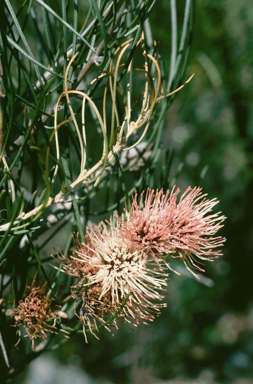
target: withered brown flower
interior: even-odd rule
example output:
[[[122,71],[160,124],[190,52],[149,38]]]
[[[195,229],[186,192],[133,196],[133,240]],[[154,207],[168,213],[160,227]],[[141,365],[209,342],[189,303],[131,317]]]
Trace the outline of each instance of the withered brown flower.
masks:
[[[24,299],[19,301],[18,307],[13,310],[12,316],[15,320],[15,327],[23,325],[23,326],[27,334],[32,341],[32,348],[34,351],[34,339],[41,338],[46,341],[47,336],[47,332],[57,333],[56,322],[60,317],[59,314],[59,309],[62,308],[58,305],[54,305],[52,300],[47,296],[45,295],[46,287],[47,283],[41,286],[38,282],[36,284],[35,277],[31,285],[26,287],[26,291],[24,297]],[[47,322],[53,322],[51,324]]]

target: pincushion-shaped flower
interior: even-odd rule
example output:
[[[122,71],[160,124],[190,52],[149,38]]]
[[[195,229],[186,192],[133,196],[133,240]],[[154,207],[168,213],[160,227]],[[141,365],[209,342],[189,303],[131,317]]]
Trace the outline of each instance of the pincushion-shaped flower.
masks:
[[[102,234],[99,237],[96,232],[91,233],[91,239],[98,256],[104,261],[99,267],[98,273],[90,278],[88,284],[100,283],[102,287],[101,298],[109,291],[112,303],[122,303],[125,297],[129,294],[131,295],[125,308],[125,313],[138,323],[140,319],[149,320],[153,320],[153,315],[148,314],[148,309],[153,310],[158,309],[160,305],[156,306],[151,300],[162,300],[161,292],[167,284],[167,275],[162,267],[159,268],[148,256],[145,252],[130,241],[120,236],[119,228],[112,225],[108,227],[104,226]],[[135,308],[134,302],[138,306]]]
[[[178,257],[184,262],[187,269],[197,276],[190,268],[189,265],[194,268],[203,271],[195,262],[196,257],[202,260],[211,260],[221,255],[221,250],[216,249],[224,244],[225,239],[221,237],[213,237],[219,229],[223,226],[222,223],[226,218],[219,213],[209,214],[218,202],[216,199],[208,200],[201,192],[201,188],[196,188],[192,189],[189,187],[185,192],[177,204],[177,197],[179,190],[172,189],[171,193],[164,194],[162,190],[155,192],[148,189],[143,203],[143,193],[142,192],[139,204],[135,193],[130,211],[125,210],[125,220],[117,218],[120,225],[120,229],[121,235],[130,240],[132,243],[137,245],[155,258],[160,255],[166,254],[172,257]]]
[[[108,227],[103,223],[100,228],[87,229],[85,241],[77,246],[71,262],[67,261],[61,256],[60,261],[64,266],[65,272],[70,274],[76,276],[80,274],[78,283],[70,288],[72,296],[75,300],[81,299],[82,303],[80,311],[75,313],[82,321],[84,328],[88,327],[91,333],[95,335],[94,330],[98,330],[97,321],[104,324],[109,316],[113,318],[111,325],[117,326],[117,320],[137,325],[141,322],[146,323],[153,320],[160,310],[165,304],[161,302],[164,297],[164,288],[167,284],[168,275],[162,267],[158,267],[152,260],[149,260],[147,254],[127,240],[124,240],[119,234],[118,228],[112,225]],[[78,265],[79,272],[72,273]],[[76,262],[75,267],[73,270],[73,262]]]
[[[34,340],[38,338],[47,339],[47,332],[56,333],[57,331],[56,324],[56,320],[60,318],[59,313],[60,306],[53,305],[52,301],[49,297],[45,295],[46,283],[42,286],[37,286],[34,279],[31,286],[27,286],[25,295],[24,299],[19,301],[18,307],[14,309],[12,316],[14,317],[16,323],[15,326],[19,326],[23,325],[29,337],[32,341],[32,347],[34,350]],[[47,323],[49,322],[53,324]]]

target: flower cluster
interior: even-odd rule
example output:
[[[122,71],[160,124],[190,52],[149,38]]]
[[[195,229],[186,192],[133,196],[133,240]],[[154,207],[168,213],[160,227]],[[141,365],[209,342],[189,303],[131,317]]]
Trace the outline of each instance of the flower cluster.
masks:
[[[54,305],[52,301],[45,293],[47,282],[42,286],[39,285],[37,286],[34,279],[31,286],[27,286],[25,295],[24,299],[19,301],[18,307],[14,309],[12,316],[15,320],[15,326],[19,326],[23,325],[29,337],[32,341],[32,349],[34,349],[34,339],[41,338],[46,341],[48,331],[52,333],[57,333],[56,322],[60,315],[60,311],[59,313],[60,306]],[[48,321],[54,322],[50,325]]]
[[[165,289],[168,281],[168,268],[172,269],[166,259],[180,258],[188,269],[197,277],[196,273],[192,269],[204,270],[196,263],[196,259],[203,260],[212,260],[221,254],[219,247],[223,245],[225,239],[221,237],[213,237],[222,226],[225,217],[218,213],[210,214],[214,206],[219,202],[215,199],[209,200],[201,192],[200,188],[188,188],[177,203],[179,191],[174,188],[170,192],[147,190],[146,195],[142,193],[138,202],[137,192],[134,196],[130,210],[125,209],[124,215],[120,217],[116,213],[116,226],[112,221],[86,230],[86,236],[82,243],[75,241],[75,250],[71,258],[67,258],[62,255],[57,256],[66,274],[78,278],[77,284],[71,287],[72,298],[81,303],[81,307],[76,314],[83,323],[85,338],[87,329],[97,337],[93,331],[98,330],[97,320],[103,326],[109,325],[105,317],[111,317],[110,324],[116,327],[118,319],[137,326],[140,322],[147,324],[160,312],[160,308],[164,306]]]

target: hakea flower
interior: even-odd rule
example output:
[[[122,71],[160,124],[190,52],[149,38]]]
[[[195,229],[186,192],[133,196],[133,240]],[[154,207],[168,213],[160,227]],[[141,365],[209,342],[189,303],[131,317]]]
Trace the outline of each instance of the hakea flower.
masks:
[[[64,261],[61,256],[60,262],[64,265],[65,273],[72,275],[74,270],[78,265],[79,270],[76,274],[80,273],[82,275],[77,284],[71,287],[71,292],[72,296],[75,300],[82,299],[82,304],[80,314],[76,314],[82,322],[84,327],[84,335],[86,326],[96,336],[93,331],[98,329],[97,321],[104,325],[107,316],[113,317],[117,314],[110,324],[117,328],[117,320],[137,325],[141,322],[146,324],[154,319],[155,315],[159,314],[161,307],[166,305],[160,301],[164,298],[163,290],[167,283],[168,275],[162,267],[157,265],[152,260],[148,260],[147,254],[140,249],[133,247],[132,243],[120,237],[118,228],[112,225],[108,227],[103,223],[99,231],[95,228],[87,230],[86,235],[85,242],[78,244],[73,256],[72,262]],[[125,302],[121,311],[119,310]],[[75,268],[72,267],[75,261]]]
[[[154,263],[149,260],[147,254],[127,240],[120,236],[119,228],[112,225],[108,227],[104,223],[102,233],[99,237],[95,231],[90,233],[92,243],[98,255],[104,261],[98,272],[88,283],[93,284],[97,282],[102,282],[102,288],[101,297],[109,291],[111,295],[112,303],[116,302],[121,303],[126,296],[131,292],[131,297],[128,302],[136,301],[145,307],[152,306],[150,299],[155,300],[161,300],[160,290],[166,285],[167,275],[162,268],[154,268]]]
[[[23,326],[27,334],[32,341],[32,348],[34,351],[34,339],[41,338],[46,341],[47,336],[47,332],[57,333],[56,322],[60,317],[63,317],[63,313],[59,310],[61,307],[57,305],[54,305],[52,301],[49,297],[45,295],[46,288],[47,282],[42,286],[35,284],[35,278],[30,286],[27,286],[25,295],[24,299],[19,301],[18,307],[13,310],[12,316],[15,320],[15,327],[23,325]],[[50,321],[54,323],[49,325],[48,321]]]
[[[222,222],[226,219],[220,213],[208,214],[218,202],[216,199],[208,200],[201,192],[201,188],[189,188],[185,192],[177,204],[178,189],[173,188],[170,194],[168,190],[165,195],[162,190],[154,192],[153,190],[148,189],[144,201],[144,193],[142,193],[139,204],[137,193],[133,196],[133,201],[130,211],[125,210],[125,221],[118,216],[119,227],[122,236],[128,239],[134,244],[142,249],[155,259],[163,254],[167,254],[173,258],[178,257],[183,261],[186,267],[197,277],[199,277],[190,269],[193,268],[204,271],[200,266],[196,264],[196,258],[203,260],[212,260],[221,255],[221,250],[216,249],[224,244],[225,238],[212,236],[223,226]]]

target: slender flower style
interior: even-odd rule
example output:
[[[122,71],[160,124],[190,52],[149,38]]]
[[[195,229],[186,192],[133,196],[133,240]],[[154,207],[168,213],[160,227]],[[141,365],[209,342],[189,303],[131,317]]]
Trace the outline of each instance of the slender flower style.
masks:
[[[216,249],[225,243],[225,238],[221,237],[213,237],[219,229],[223,226],[224,216],[219,213],[209,214],[218,202],[216,199],[208,200],[201,192],[201,188],[188,188],[177,203],[177,197],[180,190],[174,187],[169,195],[169,190],[164,195],[163,190],[154,192],[148,188],[144,201],[144,195],[142,192],[139,204],[135,193],[130,211],[125,210],[125,220],[117,217],[120,227],[121,235],[128,239],[134,244],[142,249],[154,258],[161,256],[165,254],[173,258],[178,257],[183,261],[187,269],[191,271],[197,278],[199,276],[190,269],[192,268],[204,271],[200,266],[196,264],[196,258],[203,260],[212,260],[221,255],[221,250]]]
[[[45,295],[46,283],[41,287],[35,285],[35,278],[30,286],[27,286],[25,295],[24,299],[19,301],[18,307],[14,310],[12,315],[14,318],[16,324],[13,326],[19,326],[23,325],[29,337],[32,341],[32,348],[34,351],[34,339],[41,338],[46,340],[47,336],[47,332],[57,333],[56,322],[60,317],[60,313],[59,312],[60,306],[54,305],[52,301],[49,297]],[[49,324],[48,321],[53,321],[53,324]]]

